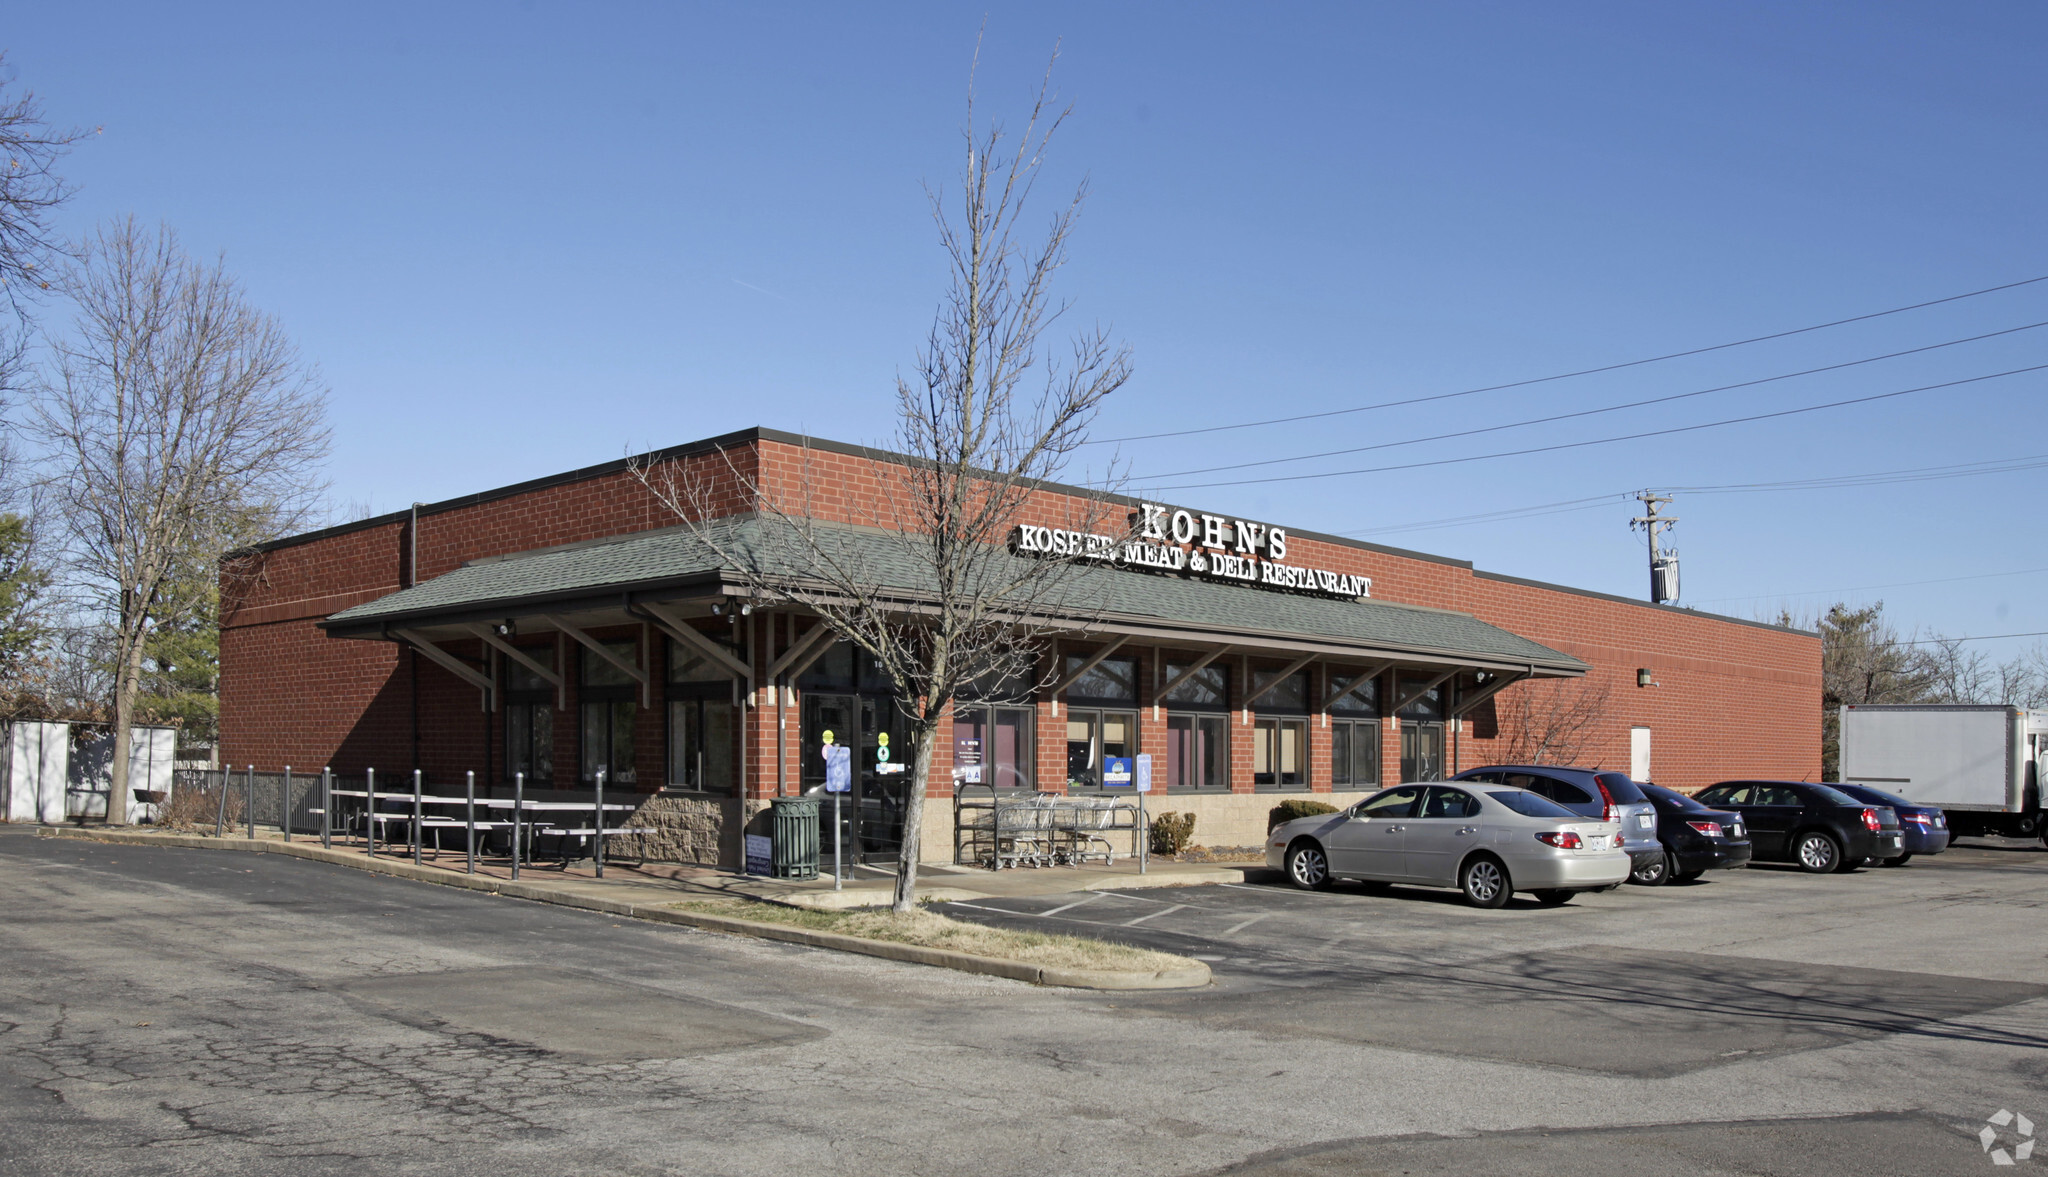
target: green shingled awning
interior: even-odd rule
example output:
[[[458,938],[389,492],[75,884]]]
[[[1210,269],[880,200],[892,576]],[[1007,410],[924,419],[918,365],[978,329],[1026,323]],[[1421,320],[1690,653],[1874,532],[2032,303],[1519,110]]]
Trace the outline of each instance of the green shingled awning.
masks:
[[[1461,612],[1373,600],[1342,600],[1097,565],[1078,572],[1059,590],[1074,608],[1045,611],[1076,618],[1077,631],[1129,634],[1185,644],[1215,644],[1516,671],[1544,676],[1576,676],[1586,671],[1584,662]],[[742,516],[712,524],[711,543],[684,526],[535,553],[479,561],[333,615],[321,623],[335,637],[376,637],[394,629],[619,607],[635,597],[658,600],[726,592],[747,582],[737,563],[792,586],[816,582],[806,569],[808,550],[782,520]],[[914,539],[866,528],[816,523],[812,531],[820,547],[861,569],[864,578],[909,604],[931,597],[930,572],[916,557]]]

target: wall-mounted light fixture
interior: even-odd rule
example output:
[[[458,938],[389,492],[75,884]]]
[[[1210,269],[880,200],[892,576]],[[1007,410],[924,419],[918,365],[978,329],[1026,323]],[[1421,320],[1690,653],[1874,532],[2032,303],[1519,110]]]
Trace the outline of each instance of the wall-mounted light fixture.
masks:
[[[515,631],[514,622],[508,620],[495,626],[495,630],[498,635],[502,637],[508,637],[513,635]]]
[[[1651,669],[1639,668],[1636,672],[1636,685],[1640,688],[1654,687],[1660,685],[1653,678]]]

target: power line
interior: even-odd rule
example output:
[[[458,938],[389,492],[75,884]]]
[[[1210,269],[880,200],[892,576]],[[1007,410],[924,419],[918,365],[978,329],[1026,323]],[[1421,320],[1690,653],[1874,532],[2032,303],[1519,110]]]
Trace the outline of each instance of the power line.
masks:
[[[1767,413],[1603,438],[1524,448],[1516,450],[1357,469],[1226,481],[1156,486],[1152,490],[1177,490],[1292,482],[1373,473],[1392,472],[1558,451],[1675,434],[1711,428],[1778,418],[1858,404],[1869,403],[1923,392],[1965,385],[2047,369],[2048,363],[2013,369],[1997,373]]]
[[[1801,592],[1769,593],[1746,596],[1706,599],[1695,603],[1706,604],[1762,600],[1789,597],[1830,595],[1893,588],[1952,583],[2048,572],[2048,567],[2018,570],[1914,581],[1822,590],[1810,590]]]
[[[2046,327],[2048,320],[2012,328],[1884,354],[1704,389],[1518,421],[1422,437],[1313,453],[1162,473],[1150,477],[1170,478],[1320,459],[1490,433],[1666,403],[1854,367]]]
[[[1451,392],[1299,415],[1230,424],[1094,440],[1082,444],[1094,445],[1185,436],[1326,418],[1387,408],[1438,401],[1604,373],[1780,339],[1917,310],[2048,281],[2048,274],[1979,290],[1809,326],[1694,349],[1552,375]]]
[[[1936,638],[1896,643],[1902,645],[1942,644],[2029,637],[2048,636],[2048,631],[2033,631],[2022,633],[1971,636],[1952,638]]]
[[[1873,486],[2019,472],[2048,467],[2048,454],[1958,464],[1770,482],[1672,487],[1675,493],[1699,494],[1752,493]],[[1443,528],[1578,511],[1629,499],[1633,492],[1619,491],[1590,497],[1475,514],[1341,532],[1348,536],[1369,536]]]

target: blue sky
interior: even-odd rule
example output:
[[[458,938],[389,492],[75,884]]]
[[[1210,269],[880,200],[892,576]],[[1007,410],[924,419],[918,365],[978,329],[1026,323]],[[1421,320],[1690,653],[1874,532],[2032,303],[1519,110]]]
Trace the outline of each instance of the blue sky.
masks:
[[[1101,417],[1102,439],[1193,429],[1460,391],[1727,342],[2047,275],[2048,11],[2032,5],[553,5],[76,5],[19,8],[3,42],[11,71],[59,121],[105,127],[67,165],[80,189],[68,225],[129,213],[172,223],[195,252],[223,252],[256,301],[279,315],[332,388],[335,498],[390,510],[758,423],[859,442],[888,439],[894,374],[913,362],[945,279],[920,184],[953,180],[969,53],[986,13],[983,108],[1016,113],[1059,39],[1058,89],[1076,108],[1049,164],[1048,197],[1087,176],[1093,190],[1062,282],[1076,323],[1107,323],[1133,350],[1137,374]],[[1282,482],[1239,481],[1459,458],[1700,424],[2048,364],[2048,328],[1648,407],[1328,459],[1300,458],[1741,383],[2048,321],[2047,282],[1849,326],[1600,375],[1311,421],[1094,446],[1167,500],[1465,558],[1491,570],[1637,596],[1647,577],[1626,491],[1787,481],[2048,455],[2048,371],[1758,422],[1488,460]],[[1971,635],[2048,629],[2044,573],[1988,576],[2044,567],[2041,469],[1972,477],[1766,493],[1678,493],[1686,603],[1735,614],[1883,598],[1900,625]],[[1581,509],[1422,531],[1386,528],[1604,495]],[[1274,466],[1203,476],[1176,472],[1277,459]]]

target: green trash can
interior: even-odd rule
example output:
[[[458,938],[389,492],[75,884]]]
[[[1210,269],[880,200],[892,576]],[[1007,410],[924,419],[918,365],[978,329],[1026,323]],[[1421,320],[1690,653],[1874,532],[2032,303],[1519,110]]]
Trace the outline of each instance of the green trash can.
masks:
[[[819,876],[819,802],[815,797],[780,797],[773,800],[773,878],[813,879]]]

